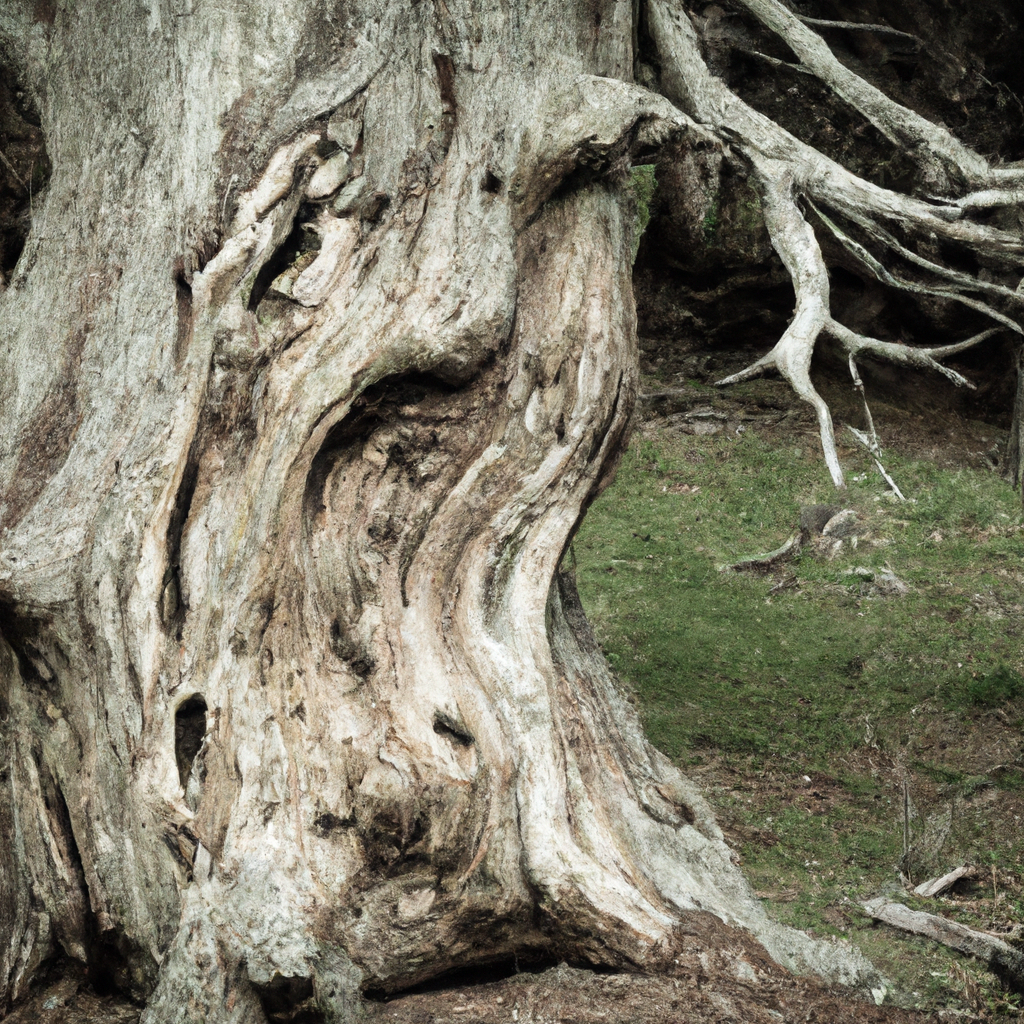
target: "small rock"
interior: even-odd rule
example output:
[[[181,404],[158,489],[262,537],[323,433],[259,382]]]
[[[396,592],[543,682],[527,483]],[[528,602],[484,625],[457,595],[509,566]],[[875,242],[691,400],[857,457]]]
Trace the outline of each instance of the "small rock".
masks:
[[[889,596],[901,596],[907,594],[910,588],[905,582],[900,579],[890,569],[884,570],[875,577],[875,586],[879,593]]]
[[[869,582],[874,579],[874,570],[861,566],[857,566],[852,568],[844,570],[844,575],[855,575],[860,579]]]

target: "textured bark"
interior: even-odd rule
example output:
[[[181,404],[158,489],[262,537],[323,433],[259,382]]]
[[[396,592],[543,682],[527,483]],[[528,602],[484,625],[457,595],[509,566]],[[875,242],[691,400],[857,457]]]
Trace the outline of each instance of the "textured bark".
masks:
[[[893,927],[937,941],[983,961],[1015,991],[1024,991],[1024,954],[999,936],[977,930],[945,917],[913,910],[900,903],[879,898],[864,904],[865,911],[873,918]]]
[[[38,110],[53,173],[10,284],[1,297],[0,657],[5,799],[0,802],[0,990],[17,1000],[48,958],[74,957],[147,1004],[147,1021],[262,1021],[268,1004],[309,1001],[327,1019],[346,1019],[366,991],[396,991],[460,967],[518,957],[668,971],[684,936],[755,938],[780,963],[863,985],[873,972],[857,954],[769,924],[698,792],[645,741],[635,712],[605,665],[560,560],[578,521],[614,470],[635,398],[635,328],[630,276],[633,221],[624,190],[628,166],[665,146],[720,151],[732,141],[759,183],[769,236],[798,284],[798,313],[772,360],[813,401],[807,368],[817,333],[832,329],[827,277],[800,194],[847,217],[895,218],[1016,267],[1021,241],[946,204],[888,193],[831,162],[728,94],[703,64],[695,28],[681,9],[653,0],[640,23],[632,3],[221,3],[113,0],[102,5],[11,4],[0,25]],[[632,84],[639,36],[659,48],[662,92]],[[1018,185],[977,160],[960,167],[973,196]],[[942,173],[959,152],[943,134]]]

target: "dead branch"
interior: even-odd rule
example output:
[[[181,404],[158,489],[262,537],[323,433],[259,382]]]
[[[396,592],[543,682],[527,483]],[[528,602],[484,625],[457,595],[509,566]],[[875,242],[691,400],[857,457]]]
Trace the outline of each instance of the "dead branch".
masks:
[[[901,500],[906,500],[898,486],[885,469],[878,456],[879,450],[876,438],[872,441],[862,432],[848,424],[848,428],[854,436],[871,454],[877,468],[896,496]]]
[[[901,904],[879,898],[863,904],[865,911],[873,918],[898,929],[929,938],[985,962],[991,970],[1018,991],[1024,991],[1024,954],[997,936],[976,930],[941,916],[915,911]]]
[[[972,873],[970,866],[963,865],[940,877],[925,882],[917,886],[914,890],[915,895],[927,898],[935,897],[951,887],[958,880]]]
[[[801,549],[803,537],[802,533],[798,532],[790,537],[784,544],[777,549],[765,555],[741,560],[723,567],[738,572],[768,572],[780,563],[796,556]]]

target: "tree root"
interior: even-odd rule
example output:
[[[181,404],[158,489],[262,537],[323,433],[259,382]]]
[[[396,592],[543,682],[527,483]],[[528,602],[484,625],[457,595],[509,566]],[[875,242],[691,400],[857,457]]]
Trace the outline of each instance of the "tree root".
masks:
[[[750,163],[760,195],[768,233],[792,280],[796,296],[794,316],[778,344],[749,367],[718,382],[726,386],[776,370],[816,412],[825,462],[836,487],[844,487],[830,410],[812,384],[809,371],[814,348],[822,331],[838,341],[848,355],[855,385],[863,393],[855,357],[866,354],[908,367],[937,370],[958,386],[973,386],[965,377],[938,361],[985,341],[996,332],[995,327],[953,345],[922,348],[864,337],[838,323],[830,313],[827,268],[813,229],[799,209],[804,198],[835,238],[882,283],[900,290],[957,301],[1016,333],[1024,333],[1018,320],[970,293],[984,293],[1003,303],[1020,307],[1024,293],[944,266],[913,251],[879,222],[892,222],[913,236],[943,238],[982,254],[985,261],[1022,270],[1024,247],[1017,235],[967,220],[966,211],[1019,203],[1024,195],[1024,170],[994,167],[939,126],[890,99],[838,61],[822,38],[777,0],[741,0],[745,7],[786,42],[802,61],[801,70],[810,70],[919,163],[927,190],[943,196],[934,203],[896,193],[869,183],[803,143],[746,104],[707,70],[696,31],[685,14],[667,0],[651,0],[649,26],[663,60],[661,85],[666,95],[699,123],[715,131]],[[946,282],[941,286],[913,280],[892,270],[835,222],[834,213],[846,218],[895,256]],[[864,440],[894,492],[900,493],[877,459],[877,438],[865,400],[870,438]]]

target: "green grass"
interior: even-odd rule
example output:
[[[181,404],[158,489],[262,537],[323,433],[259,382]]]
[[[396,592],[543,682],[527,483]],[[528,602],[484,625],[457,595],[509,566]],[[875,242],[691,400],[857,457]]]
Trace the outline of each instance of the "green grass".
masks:
[[[650,739],[685,768],[706,764],[722,820],[739,830],[747,874],[757,890],[790,892],[791,898],[772,904],[776,916],[796,926],[855,938],[897,984],[906,1005],[940,1006],[957,998],[947,975],[952,953],[916,940],[881,937],[856,911],[856,902],[898,883],[901,867],[917,881],[964,861],[996,865],[1012,882],[1004,901],[984,911],[1001,914],[1018,905],[1024,873],[1024,821],[1001,820],[990,799],[1017,799],[1024,786],[1024,763],[983,764],[985,730],[1020,728],[1024,719],[1024,530],[1019,497],[992,472],[949,470],[887,453],[887,468],[910,500],[897,502],[867,462],[845,452],[850,488],[837,497],[814,448],[795,444],[773,445],[749,432],[738,437],[650,435],[634,440],[613,486],[593,505],[574,543],[579,591],[610,662],[634,688]],[[735,572],[723,566],[777,548],[798,529],[801,505],[836,503],[859,512],[858,539],[830,559],[810,549],[769,576]],[[902,596],[880,596],[872,584],[889,570],[910,587]],[[910,853],[904,858],[903,779],[908,780]]]
[[[924,700],[937,697],[947,708],[992,707],[1024,695],[1020,622],[996,616],[1021,598],[1018,581],[1006,575],[1024,556],[1024,538],[1016,496],[991,473],[940,473],[927,463],[897,462],[892,469],[916,501],[897,504],[881,494],[877,477],[853,482],[842,503],[860,510],[869,539],[830,561],[805,554],[788,566],[799,586],[770,595],[775,579],[720,570],[724,564],[777,548],[798,526],[800,505],[836,500],[816,460],[745,436],[737,440],[693,439],[675,449],[641,440],[625,458],[617,484],[593,506],[575,543],[579,588],[613,665],[633,682],[644,705],[652,739],[674,757],[708,743],[722,749],[796,755],[810,767],[819,767],[837,748],[859,745],[865,733],[865,715],[880,721],[901,717]],[[870,597],[870,576],[891,568],[912,590],[900,598]],[[979,544],[977,535],[994,527],[994,533]]]

